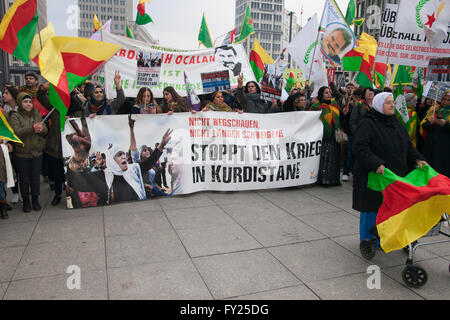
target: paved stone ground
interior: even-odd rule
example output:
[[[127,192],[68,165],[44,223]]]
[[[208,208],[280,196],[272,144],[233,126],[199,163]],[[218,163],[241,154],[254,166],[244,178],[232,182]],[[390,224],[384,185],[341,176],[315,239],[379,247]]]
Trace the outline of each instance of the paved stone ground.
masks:
[[[323,188],[316,186],[248,192],[209,192],[95,208],[75,210],[65,210],[65,203],[55,208],[50,205],[52,195],[47,185],[42,184],[42,211],[24,214],[20,202],[10,214],[10,220],[0,221],[0,298],[5,299],[199,299],[315,300],[320,299],[450,299],[450,243],[422,247],[417,250],[415,259],[428,273],[428,283],[420,289],[411,289],[404,285],[401,275],[406,259],[405,254],[400,251],[384,254],[380,250],[372,261],[367,261],[359,255],[359,213],[351,209],[351,182],[339,187]],[[80,266],[81,274],[81,290],[67,289],[67,268],[72,265]],[[368,290],[367,284],[369,265],[377,265],[381,270],[381,289]],[[441,237],[422,238],[422,241],[434,241]]]

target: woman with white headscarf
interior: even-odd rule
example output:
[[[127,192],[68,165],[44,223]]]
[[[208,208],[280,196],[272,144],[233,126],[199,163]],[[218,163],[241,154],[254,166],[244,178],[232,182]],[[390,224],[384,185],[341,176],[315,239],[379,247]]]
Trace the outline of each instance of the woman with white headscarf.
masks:
[[[398,175],[404,177],[417,165],[421,168],[425,163],[424,158],[413,146],[407,131],[403,125],[394,115],[395,105],[392,93],[384,92],[375,96],[373,102],[373,108],[367,112],[357,129],[353,142],[353,151],[355,158],[353,196],[353,209],[360,211],[360,247],[362,254],[370,244],[369,240],[373,238],[370,229],[375,226],[377,213],[382,201],[382,193],[371,190],[367,186],[369,172],[374,172],[384,174],[384,169],[388,168]]]

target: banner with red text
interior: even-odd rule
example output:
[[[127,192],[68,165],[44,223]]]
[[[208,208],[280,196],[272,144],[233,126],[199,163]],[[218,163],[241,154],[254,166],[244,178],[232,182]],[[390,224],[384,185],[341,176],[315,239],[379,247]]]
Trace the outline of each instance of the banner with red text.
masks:
[[[105,88],[108,99],[115,98],[114,79],[115,71],[120,71],[122,87],[126,97],[136,97],[140,88],[145,86],[150,88],[156,98],[163,98],[163,89],[168,86],[172,86],[182,96],[186,95],[186,85],[184,79],[184,72],[189,79],[193,90],[198,94],[212,93],[216,87],[221,90],[237,87],[237,80],[240,73],[244,74],[244,83],[248,81],[256,81],[249,63],[248,57],[241,43],[193,51],[178,50],[160,47],[139,41],[104,32],[102,41],[120,45],[121,49],[105,65]],[[220,76],[216,86],[211,81],[211,74]]]
[[[296,112],[273,114],[226,113],[209,111],[209,112],[145,115],[120,115],[98,116],[92,119],[69,119],[62,134],[63,152],[66,168],[68,207],[78,208],[149,199],[160,196],[171,196],[207,190],[231,191],[279,188],[311,184],[317,182],[323,127],[319,117],[321,112]],[[170,135],[170,140],[162,151],[158,149],[164,135],[169,129],[173,130]]]
[[[413,5],[402,6],[402,12],[397,11],[398,5],[392,4],[386,4],[385,10],[381,17],[381,28],[378,43],[378,47],[375,62],[421,67],[427,67],[430,59],[433,58],[446,57],[450,56],[450,29],[447,29],[447,33],[441,44],[431,47],[423,27],[420,29],[420,21],[425,21],[421,12],[420,8]],[[425,12],[426,6],[421,9]]]

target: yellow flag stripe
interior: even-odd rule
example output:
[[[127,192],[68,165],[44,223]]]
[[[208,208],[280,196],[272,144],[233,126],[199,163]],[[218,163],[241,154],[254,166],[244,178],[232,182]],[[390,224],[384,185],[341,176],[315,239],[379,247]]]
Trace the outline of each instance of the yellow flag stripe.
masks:
[[[436,195],[425,201],[417,203],[400,213],[377,225],[381,246],[386,253],[403,248],[404,247],[427,234],[439,221],[444,212],[450,212],[450,195]]]

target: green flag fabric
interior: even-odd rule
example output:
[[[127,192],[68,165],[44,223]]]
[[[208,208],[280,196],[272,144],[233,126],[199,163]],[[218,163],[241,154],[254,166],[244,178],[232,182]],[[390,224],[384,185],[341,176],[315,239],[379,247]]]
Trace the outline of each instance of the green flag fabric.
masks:
[[[204,14],[203,15],[203,16],[199,33],[198,37],[198,41],[202,44],[207,48],[212,48],[213,46],[212,40]]]
[[[242,24],[240,33],[238,38],[235,42],[235,43],[239,43],[245,40],[250,35],[255,33],[253,22],[251,15],[250,6],[249,8],[248,2],[246,8],[246,9]]]

